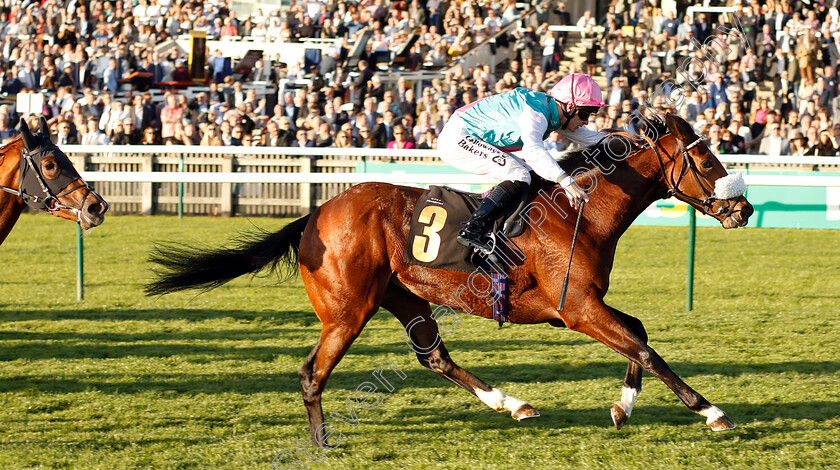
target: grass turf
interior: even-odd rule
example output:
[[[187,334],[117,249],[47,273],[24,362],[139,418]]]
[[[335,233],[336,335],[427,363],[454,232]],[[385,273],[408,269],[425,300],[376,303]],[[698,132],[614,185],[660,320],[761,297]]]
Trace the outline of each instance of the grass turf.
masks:
[[[272,279],[241,279],[205,295],[177,294],[155,299],[142,296],[142,285],[152,274],[144,259],[155,240],[218,244],[253,225],[276,231],[288,221],[276,219],[139,217],[115,216],[85,237],[85,301],[75,301],[75,226],[44,214],[24,215],[0,250],[4,271],[0,306],[0,468],[38,468],[266,468],[292,468],[752,468],[836,468],[840,451],[839,269],[840,247],[837,231],[699,228],[694,312],[684,313],[686,228],[632,227],[619,245],[608,303],[644,321],[653,345],[683,379],[730,415],[738,429],[714,434],[659,381],[645,373],[644,389],[625,429],[612,429],[608,409],[619,396],[626,360],[583,335],[545,325],[497,327],[493,322],[468,316],[444,339],[455,361],[484,380],[533,405],[543,416],[520,423],[487,408],[479,400],[420,366],[406,346],[400,324],[384,310],[371,321],[329,380],[323,401],[326,416],[344,436],[337,448],[324,452],[304,447],[309,436],[296,371],[317,339],[321,327],[298,280],[277,287]],[[378,383],[371,374],[383,361],[392,361],[406,376],[387,375],[395,391],[378,388],[383,400],[373,409],[356,408],[358,423],[341,421],[360,383]]]

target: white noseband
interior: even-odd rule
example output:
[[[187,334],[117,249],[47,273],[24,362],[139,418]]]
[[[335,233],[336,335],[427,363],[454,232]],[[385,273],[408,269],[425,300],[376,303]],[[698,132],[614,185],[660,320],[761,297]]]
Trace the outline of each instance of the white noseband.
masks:
[[[723,200],[736,198],[744,195],[746,190],[746,184],[741,173],[736,172],[716,180],[715,185],[714,196],[719,199]]]

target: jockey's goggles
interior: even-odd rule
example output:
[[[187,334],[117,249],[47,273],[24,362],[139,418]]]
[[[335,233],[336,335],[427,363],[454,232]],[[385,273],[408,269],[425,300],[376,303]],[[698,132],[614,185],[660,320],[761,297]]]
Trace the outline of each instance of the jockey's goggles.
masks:
[[[596,107],[581,107],[577,109],[577,114],[582,122],[588,122],[591,115],[596,114],[600,108]]]

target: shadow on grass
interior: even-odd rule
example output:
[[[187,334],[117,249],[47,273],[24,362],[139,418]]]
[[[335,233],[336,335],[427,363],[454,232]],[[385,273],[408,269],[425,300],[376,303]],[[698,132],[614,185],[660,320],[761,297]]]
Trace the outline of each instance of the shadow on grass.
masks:
[[[204,309],[198,308],[182,309],[137,309],[125,308],[101,309],[69,309],[0,311],[0,322],[24,321],[77,320],[116,321],[153,321],[176,320],[199,321],[214,319],[229,319],[245,321],[269,320],[287,323],[319,324],[319,320],[311,310],[301,311],[290,310],[284,311],[267,311]]]
[[[202,331],[172,332],[116,333],[0,331],[0,362],[21,359],[31,360],[54,359],[108,359],[130,357],[164,357],[187,356],[186,360],[191,360],[193,356],[211,356],[198,359],[204,362],[235,359],[265,361],[272,361],[278,356],[298,357],[303,360],[318,340],[318,329],[268,326],[263,329],[229,329]],[[459,341],[445,342],[450,350],[457,355],[457,351],[490,352],[513,350],[526,351],[530,348],[565,347],[587,343],[582,341],[509,340],[479,341]],[[376,344],[366,344],[361,340],[352,345],[348,354],[370,356],[392,354],[402,355],[410,352],[408,345],[400,341]],[[248,342],[272,340],[282,343],[285,339],[296,343],[305,342],[304,346],[247,346]],[[220,346],[215,343],[239,342],[233,346]],[[399,330],[393,336],[399,340]]]
[[[53,375],[35,374],[8,376],[0,384],[0,393],[22,391],[53,393],[76,393],[93,390],[117,394],[142,393],[160,391],[194,394],[235,393],[244,395],[269,392],[300,393],[297,368],[273,373],[247,372],[206,373],[202,374],[179,372],[150,374],[146,373],[93,373]],[[595,379],[614,378],[618,382],[624,373],[625,365],[618,362],[593,361],[577,365],[553,364],[494,365],[470,367],[470,371],[490,384],[513,383],[538,383],[588,381]],[[677,363],[674,368],[685,371],[682,376],[702,375],[720,375],[733,376],[756,374],[782,374],[790,372],[813,375],[833,375],[840,371],[840,362],[815,362],[797,361],[788,363],[768,363],[757,366],[750,364]],[[418,366],[411,369],[402,367],[407,376],[404,380],[396,380],[397,388],[433,389],[440,388],[445,381],[431,372]],[[372,380],[371,371],[357,371],[335,370],[330,377],[326,391],[354,391],[359,384]],[[381,360],[393,360],[393,355],[384,355]]]
[[[0,312],[0,361],[56,359],[109,359],[129,357],[169,357],[188,356],[186,360],[208,361],[237,359],[242,360],[273,361],[279,356],[299,357],[302,362],[319,338],[320,323],[312,311],[265,311],[198,309],[40,310]],[[130,321],[151,323],[146,328],[152,330],[136,333],[117,332],[2,330],[4,323],[27,321],[57,322],[65,320],[84,320],[104,323]],[[511,339],[491,341],[449,340],[444,334],[444,340],[452,351],[472,351],[487,352],[581,345],[590,342],[587,338],[547,340]],[[371,356],[399,354],[407,354],[409,350],[404,338],[404,332],[397,321],[388,312],[381,312],[368,325],[365,331],[393,332],[393,341],[374,345],[365,344],[364,336],[351,347],[349,354]],[[164,322],[177,320],[197,323],[220,319],[233,321],[245,328],[229,328],[224,324],[199,330],[193,326],[181,324],[170,326]],[[252,346],[250,342],[278,341],[278,346]],[[296,346],[283,345],[284,340]],[[62,327],[59,323],[53,329]]]
[[[718,438],[730,441],[734,436],[743,439],[756,439],[765,434],[786,434],[803,429],[797,425],[773,422],[779,419],[783,420],[825,422],[827,427],[834,427],[833,422],[840,413],[840,402],[820,401],[807,401],[758,404],[734,403],[717,403],[736,424],[736,429],[730,432],[716,433],[707,429],[702,418],[681,405],[675,398],[676,403],[672,406],[637,406],[626,426],[620,431],[614,429],[609,412],[610,403],[605,403],[603,407],[578,409],[559,407],[536,407],[541,414],[539,418],[518,422],[510,418],[509,414],[480,409],[460,409],[419,406],[415,405],[405,406],[392,417],[378,420],[380,425],[392,427],[406,433],[427,433],[429,424],[442,431],[449,428],[455,431],[466,427],[476,430],[520,429],[524,427],[560,430],[573,427],[610,428],[617,432],[616,436],[632,437],[634,427],[671,425],[697,427],[700,439]],[[682,434],[679,439],[685,440]]]

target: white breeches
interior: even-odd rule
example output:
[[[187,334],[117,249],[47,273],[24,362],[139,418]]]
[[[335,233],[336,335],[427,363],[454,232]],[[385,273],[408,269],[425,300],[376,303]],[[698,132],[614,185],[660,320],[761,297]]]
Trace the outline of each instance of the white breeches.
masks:
[[[510,180],[531,183],[530,173],[531,167],[515,154],[505,152],[471,135],[464,130],[464,122],[459,116],[453,115],[449,120],[438,138],[438,146],[440,158],[447,163],[463,171],[475,174],[487,176],[500,181]]]

